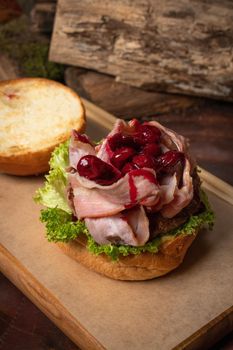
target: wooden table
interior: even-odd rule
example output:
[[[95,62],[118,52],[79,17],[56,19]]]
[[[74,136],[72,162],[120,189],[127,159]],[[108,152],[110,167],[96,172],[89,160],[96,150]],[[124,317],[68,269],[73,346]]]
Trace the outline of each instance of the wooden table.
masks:
[[[127,119],[134,117],[144,120],[156,117],[161,122],[188,137],[199,164],[203,167],[229,183],[233,186],[233,159],[232,155],[233,145],[233,104],[197,98],[147,92],[118,83],[108,76],[80,69],[69,68],[66,73],[66,83],[77,90],[79,94],[119,117]],[[27,298],[2,275],[0,275],[0,348],[5,350],[28,349],[32,350],[43,349],[63,349],[74,350],[78,348],[38,310]],[[226,350],[233,346],[233,337],[229,335],[221,344],[221,348]],[[220,347],[216,345],[215,349]]]

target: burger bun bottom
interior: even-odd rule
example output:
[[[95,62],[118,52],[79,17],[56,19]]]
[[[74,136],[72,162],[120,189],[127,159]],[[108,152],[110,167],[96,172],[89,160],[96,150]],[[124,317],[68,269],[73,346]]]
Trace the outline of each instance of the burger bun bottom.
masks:
[[[86,248],[86,240],[84,236],[68,243],[56,243],[65,253],[86,267],[96,272],[113,279],[122,280],[129,280],[133,281],[142,280],[147,280],[164,275],[176,268],[181,264],[188,249],[197,235],[198,231],[190,235],[181,235],[167,239],[161,245],[157,253],[144,252],[137,255],[120,256],[117,261],[113,261],[111,258],[104,254],[95,255],[89,252]]]

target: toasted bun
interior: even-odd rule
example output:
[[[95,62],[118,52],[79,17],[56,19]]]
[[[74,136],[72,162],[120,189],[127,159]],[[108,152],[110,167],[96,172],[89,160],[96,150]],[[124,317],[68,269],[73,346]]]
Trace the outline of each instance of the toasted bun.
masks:
[[[116,261],[112,261],[109,257],[104,254],[96,255],[92,254],[86,249],[85,240],[83,237],[67,243],[56,243],[69,256],[88,268],[108,277],[120,280],[147,280],[164,275],[176,268],[181,264],[186,253],[189,247],[195,238],[198,232],[191,235],[180,235],[174,238],[170,238],[162,243],[158,253],[151,253],[147,252],[136,255],[122,256]]]
[[[0,135],[1,139],[0,146],[0,172],[17,175],[32,175],[42,173],[50,169],[48,163],[51,153],[55,147],[69,138],[71,129],[75,129],[81,132],[85,126],[85,117],[84,108],[78,95],[69,88],[57,82],[45,79],[37,78],[25,78],[21,79],[11,80],[0,82],[0,111],[1,131]]]

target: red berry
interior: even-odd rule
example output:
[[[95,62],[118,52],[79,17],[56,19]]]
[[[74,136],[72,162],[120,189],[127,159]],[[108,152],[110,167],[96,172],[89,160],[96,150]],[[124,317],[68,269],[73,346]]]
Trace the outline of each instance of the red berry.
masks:
[[[79,141],[84,143],[88,143],[92,145],[92,144],[87,135],[78,133],[76,130],[73,130],[73,134],[75,139]]]
[[[155,164],[154,158],[152,156],[143,154],[139,154],[139,155],[134,156],[132,162],[139,168],[143,168],[145,167],[150,168],[154,168]]]
[[[141,127],[140,121],[139,123],[138,119],[132,119],[130,123],[130,125],[133,129],[134,127],[135,132],[136,131]]]
[[[157,163],[160,170],[167,172],[171,172],[174,168],[177,163],[184,160],[184,153],[176,151],[168,151],[156,159]]]
[[[130,147],[122,147],[118,149],[114,152],[114,153],[111,159],[111,162],[116,168],[121,169],[126,162],[127,161],[132,157],[135,153],[134,149]]]
[[[131,147],[135,148],[135,143],[133,137],[129,135],[124,135],[120,132],[115,134],[111,137],[110,137],[108,141],[109,143],[110,148],[114,151],[119,148],[124,147],[122,146]]]
[[[135,141],[136,142],[142,145],[144,145],[148,143],[159,143],[161,134],[160,130],[156,127],[152,125],[144,124],[142,125],[141,125],[134,137]]]
[[[159,156],[161,154],[161,150],[160,146],[156,143],[150,143],[145,145],[142,152],[143,154],[155,157]]]
[[[126,164],[125,164],[121,171],[123,175],[124,175],[129,172],[138,168],[132,163],[128,163]]]
[[[80,176],[82,176],[90,180],[92,180],[99,184],[104,185],[109,185],[117,181],[120,177],[120,173],[109,164],[105,162],[93,155],[87,155],[82,157],[79,161],[77,165],[77,170]]]

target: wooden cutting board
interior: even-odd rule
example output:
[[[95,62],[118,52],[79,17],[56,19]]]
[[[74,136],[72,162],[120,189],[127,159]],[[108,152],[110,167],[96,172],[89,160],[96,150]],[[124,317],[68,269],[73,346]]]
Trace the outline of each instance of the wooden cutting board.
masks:
[[[203,231],[191,247],[181,267],[164,277],[150,281],[138,282],[115,281],[101,276],[83,267],[64,255],[56,245],[47,242],[44,236],[45,229],[38,219],[40,207],[33,202],[32,198],[35,191],[43,182],[42,177],[29,177],[23,178],[4,175],[0,175],[0,211],[1,215],[0,228],[0,270],[80,347],[86,349],[186,349],[205,348],[232,329],[233,315],[233,260],[232,256],[233,246],[232,225],[233,227],[232,187],[204,172],[205,183],[211,192],[207,192],[216,214],[216,224],[213,232]],[[86,102],[88,116],[88,133],[95,138],[101,138],[114,121],[112,117]]]

